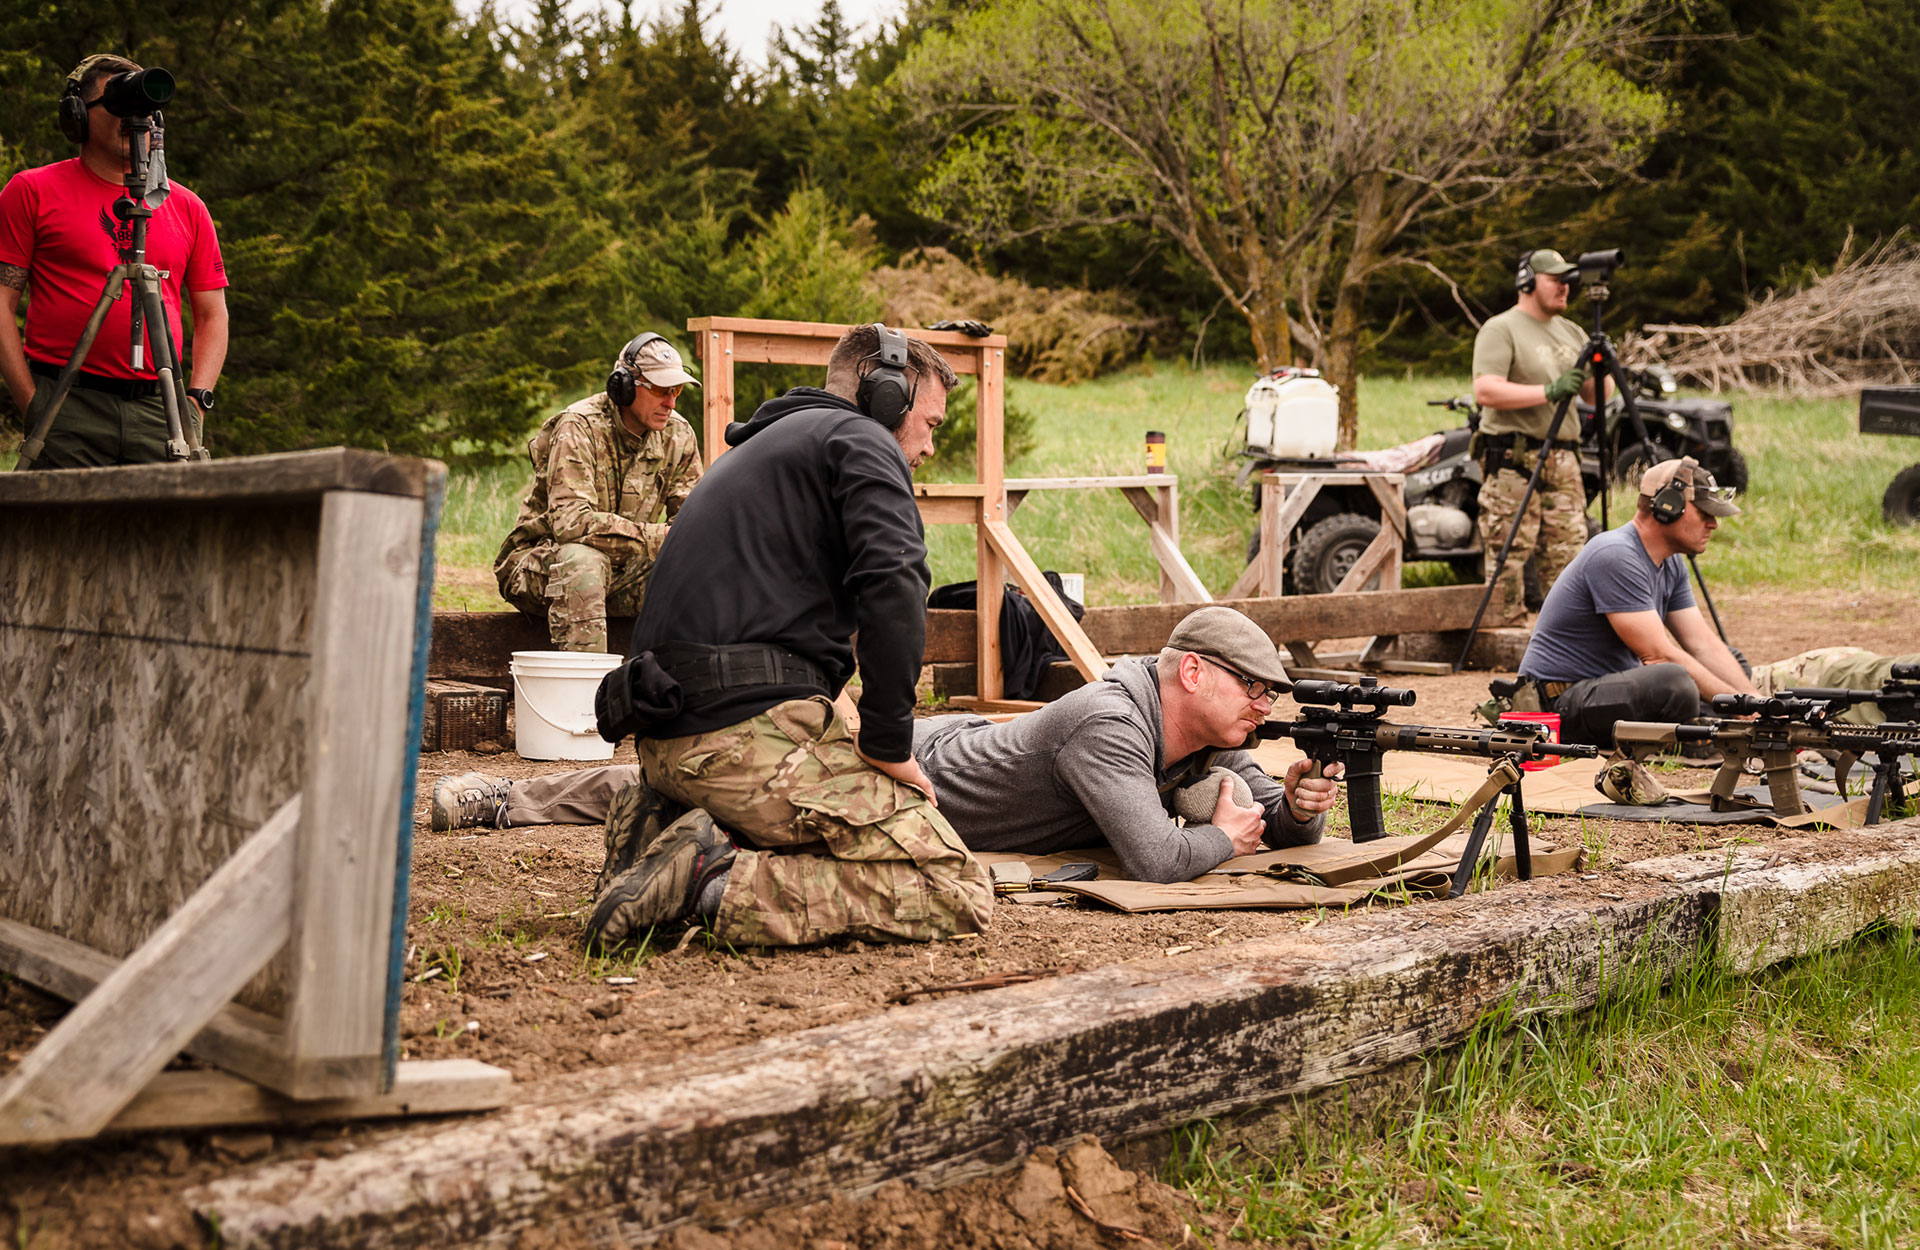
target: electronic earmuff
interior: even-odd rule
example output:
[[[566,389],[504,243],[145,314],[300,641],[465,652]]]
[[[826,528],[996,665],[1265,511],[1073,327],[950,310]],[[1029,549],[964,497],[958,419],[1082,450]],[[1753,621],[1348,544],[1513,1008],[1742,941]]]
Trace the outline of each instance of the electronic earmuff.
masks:
[[[1662,525],[1672,524],[1683,516],[1693,493],[1693,479],[1691,467],[1683,463],[1675,472],[1673,478],[1650,498],[1649,509],[1653,519]]]
[[[623,408],[633,403],[637,397],[640,376],[626,363],[635,357],[642,348],[654,341],[663,341],[664,336],[649,332],[635,337],[622,350],[618,363],[608,376],[606,393],[616,406]]]
[[[1534,252],[1529,251],[1520,258],[1516,270],[1515,281],[1516,289],[1522,293],[1532,293],[1536,287],[1536,275],[1531,263]]]
[[[908,376],[909,352],[907,335],[875,322],[878,338],[876,350],[863,361],[856,393],[856,405],[865,413],[890,431],[898,429],[915,399],[917,386]]]

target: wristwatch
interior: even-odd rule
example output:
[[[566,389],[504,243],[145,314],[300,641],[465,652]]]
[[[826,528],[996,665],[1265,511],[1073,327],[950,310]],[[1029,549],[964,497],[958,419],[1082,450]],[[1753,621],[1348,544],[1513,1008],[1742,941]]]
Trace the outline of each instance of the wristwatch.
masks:
[[[215,404],[215,393],[213,389],[207,388],[194,388],[188,387],[184,393],[204,412],[213,410]]]

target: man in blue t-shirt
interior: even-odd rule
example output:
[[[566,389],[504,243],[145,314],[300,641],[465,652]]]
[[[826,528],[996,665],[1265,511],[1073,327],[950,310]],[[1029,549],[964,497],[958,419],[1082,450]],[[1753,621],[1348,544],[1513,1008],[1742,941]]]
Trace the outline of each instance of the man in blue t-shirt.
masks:
[[[1610,747],[1615,721],[1685,722],[1701,714],[1701,702],[1721,693],[1757,693],[1741,665],[1694,603],[1684,557],[1703,553],[1722,518],[1739,515],[1730,490],[1719,488],[1710,474],[1690,457],[1656,464],[1642,476],[1636,513],[1629,522],[1590,541],[1555,584],[1545,601],[1520,668],[1539,687],[1543,709],[1560,714],[1562,741]]]

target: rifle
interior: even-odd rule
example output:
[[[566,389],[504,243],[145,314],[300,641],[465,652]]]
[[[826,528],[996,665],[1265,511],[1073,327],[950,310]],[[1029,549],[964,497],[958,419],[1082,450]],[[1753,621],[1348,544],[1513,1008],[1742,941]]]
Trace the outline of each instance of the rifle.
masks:
[[[1325,766],[1336,762],[1344,765],[1352,839],[1357,844],[1386,836],[1380,793],[1381,760],[1386,750],[1408,750],[1428,753],[1535,760],[1545,756],[1592,758],[1599,754],[1597,748],[1544,741],[1538,729],[1519,730],[1519,722],[1506,722],[1516,728],[1472,729],[1397,724],[1383,720],[1386,707],[1414,705],[1415,690],[1378,686],[1374,678],[1362,678],[1356,685],[1307,679],[1294,683],[1291,696],[1302,705],[1300,720],[1262,723],[1253,735],[1260,740],[1289,739],[1316,764],[1312,775],[1320,776]]]
[[[1811,698],[1725,694],[1712,697],[1712,707],[1726,717],[1754,717],[1750,720],[1708,719],[1695,725],[1621,721],[1614,726],[1615,743],[1627,756],[1642,761],[1659,750],[1690,742],[1711,743],[1723,756],[1710,788],[1711,807],[1718,812],[1762,807],[1736,795],[1748,759],[1760,759],[1773,813],[1785,817],[1810,810],[1800,794],[1794,754],[1802,748],[1837,753],[1836,780],[1843,797],[1852,766],[1871,754],[1875,776],[1870,792],[1865,824],[1878,824],[1889,797],[1896,807],[1905,803],[1898,762],[1899,755],[1920,751],[1920,721],[1888,722],[1872,726],[1842,723],[1832,719],[1845,707]]]
[[[1828,705],[1828,714],[1835,717],[1858,705],[1871,704],[1880,708],[1886,719],[1893,719],[1897,712],[1903,719],[1913,719],[1920,708],[1920,664],[1896,664],[1879,690],[1858,690],[1842,688],[1798,687],[1782,691],[1785,696],[1816,701]]]

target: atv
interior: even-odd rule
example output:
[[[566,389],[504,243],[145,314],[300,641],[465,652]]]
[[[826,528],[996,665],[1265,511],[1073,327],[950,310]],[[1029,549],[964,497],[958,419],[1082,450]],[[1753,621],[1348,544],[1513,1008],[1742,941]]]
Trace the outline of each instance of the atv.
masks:
[[[1733,446],[1731,404],[1723,400],[1704,398],[1677,399],[1675,375],[1665,364],[1656,363],[1637,369],[1622,369],[1615,382],[1631,389],[1634,410],[1631,414],[1618,386],[1609,386],[1606,405],[1605,435],[1615,481],[1631,484],[1653,463],[1689,455],[1713,474],[1719,485],[1743,491],[1750,481],[1746,458]],[[1577,403],[1583,434],[1583,452],[1599,453],[1600,443],[1595,434],[1592,406],[1582,401]]]

